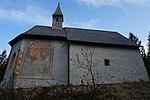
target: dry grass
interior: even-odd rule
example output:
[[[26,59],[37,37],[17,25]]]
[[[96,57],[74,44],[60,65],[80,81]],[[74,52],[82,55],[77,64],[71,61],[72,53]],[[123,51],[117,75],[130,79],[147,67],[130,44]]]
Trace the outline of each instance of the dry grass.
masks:
[[[41,87],[43,88],[38,87],[30,89],[25,89],[7,90],[1,90],[0,93],[0,100],[39,100],[150,100],[150,81],[146,81],[148,82],[138,82],[126,83],[108,84],[104,84],[98,85],[96,86],[96,90],[93,90],[93,86],[61,86],[45,87]]]

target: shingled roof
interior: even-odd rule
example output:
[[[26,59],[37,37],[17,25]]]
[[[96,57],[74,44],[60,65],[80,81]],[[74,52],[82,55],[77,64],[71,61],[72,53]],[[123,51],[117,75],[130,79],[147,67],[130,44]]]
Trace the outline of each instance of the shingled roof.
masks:
[[[66,31],[68,40],[73,41],[78,41],[91,43],[106,44],[119,45],[134,46],[138,46],[132,42],[128,39],[117,32],[108,31],[98,30],[83,29],[71,28],[66,28]]]
[[[23,34],[32,35],[37,35],[46,36],[50,37],[48,36],[53,37],[53,36],[56,37],[66,37],[65,32],[65,30],[57,29],[51,28],[53,27],[43,26],[35,26]]]
[[[117,32],[108,31],[98,30],[85,29],[77,28],[66,28],[68,27],[61,29],[52,29],[51,27],[45,26],[35,26],[26,32],[21,34],[11,41],[9,42],[11,46],[17,41],[20,39],[25,38],[49,38],[60,39],[64,39],[68,41],[82,42],[87,43],[91,43],[112,45],[129,46],[136,47],[140,46],[136,44],[131,41]]]

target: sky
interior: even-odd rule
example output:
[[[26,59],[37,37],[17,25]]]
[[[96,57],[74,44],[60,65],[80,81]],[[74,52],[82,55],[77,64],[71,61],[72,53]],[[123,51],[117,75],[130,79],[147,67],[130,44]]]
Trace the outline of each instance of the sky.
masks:
[[[135,35],[142,41],[142,45],[147,49],[146,46],[148,34],[150,30],[150,0],[0,0],[0,53],[4,50],[6,49],[9,54],[11,48],[8,43],[11,40],[21,33],[25,32],[31,28],[36,25],[51,26],[52,24],[52,15],[54,12],[59,2],[63,14],[64,16],[64,23],[63,27],[72,27],[102,30],[112,31],[116,31],[120,33],[126,37],[128,37],[129,33],[130,32],[131,32]]]

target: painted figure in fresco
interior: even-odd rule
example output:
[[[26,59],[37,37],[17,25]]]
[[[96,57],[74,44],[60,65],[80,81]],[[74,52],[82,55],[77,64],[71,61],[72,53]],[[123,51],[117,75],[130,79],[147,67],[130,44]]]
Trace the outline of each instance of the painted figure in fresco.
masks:
[[[39,78],[40,77],[44,78],[42,77],[50,77],[51,73],[52,61],[51,62],[52,58],[52,45],[51,41],[37,40],[32,40],[28,43],[27,48],[25,60],[25,63],[23,69],[23,71],[24,75],[31,76],[28,74],[32,74],[31,73]]]
[[[30,48],[30,55],[31,63],[34,61],[38,60],[41,61],[45,59],[47,53],[45,45],[42,44],[45,44],[41,41],[39,41],[33,45],[34,46]]]

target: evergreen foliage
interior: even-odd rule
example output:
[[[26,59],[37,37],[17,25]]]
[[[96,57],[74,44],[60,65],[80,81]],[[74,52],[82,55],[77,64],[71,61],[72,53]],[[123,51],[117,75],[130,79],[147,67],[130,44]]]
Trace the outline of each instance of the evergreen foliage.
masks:
[[[2,81],[4,76],[7,65],[7,53],[5,49],[2,53],[1,55],[0,53],[0,83]]]
[[[148,47],[147,58],[150,59],[150,33],[149,31],[148,42]]]
[[[149,76],[150,78],[150,33],[149,31],[148,40],[148,50],[146,58],[146,64],[145,65]]]
[[[130,32],[129,35],[129,40],[130,40],[136,44],[139,45],[141,45],[141,42],[138,37],[134,35],[134,34]],[[140,46],[139,48],[141,56],[143,57],[144,63],[145,61],[146,55],[145,50],[143,46]]]

